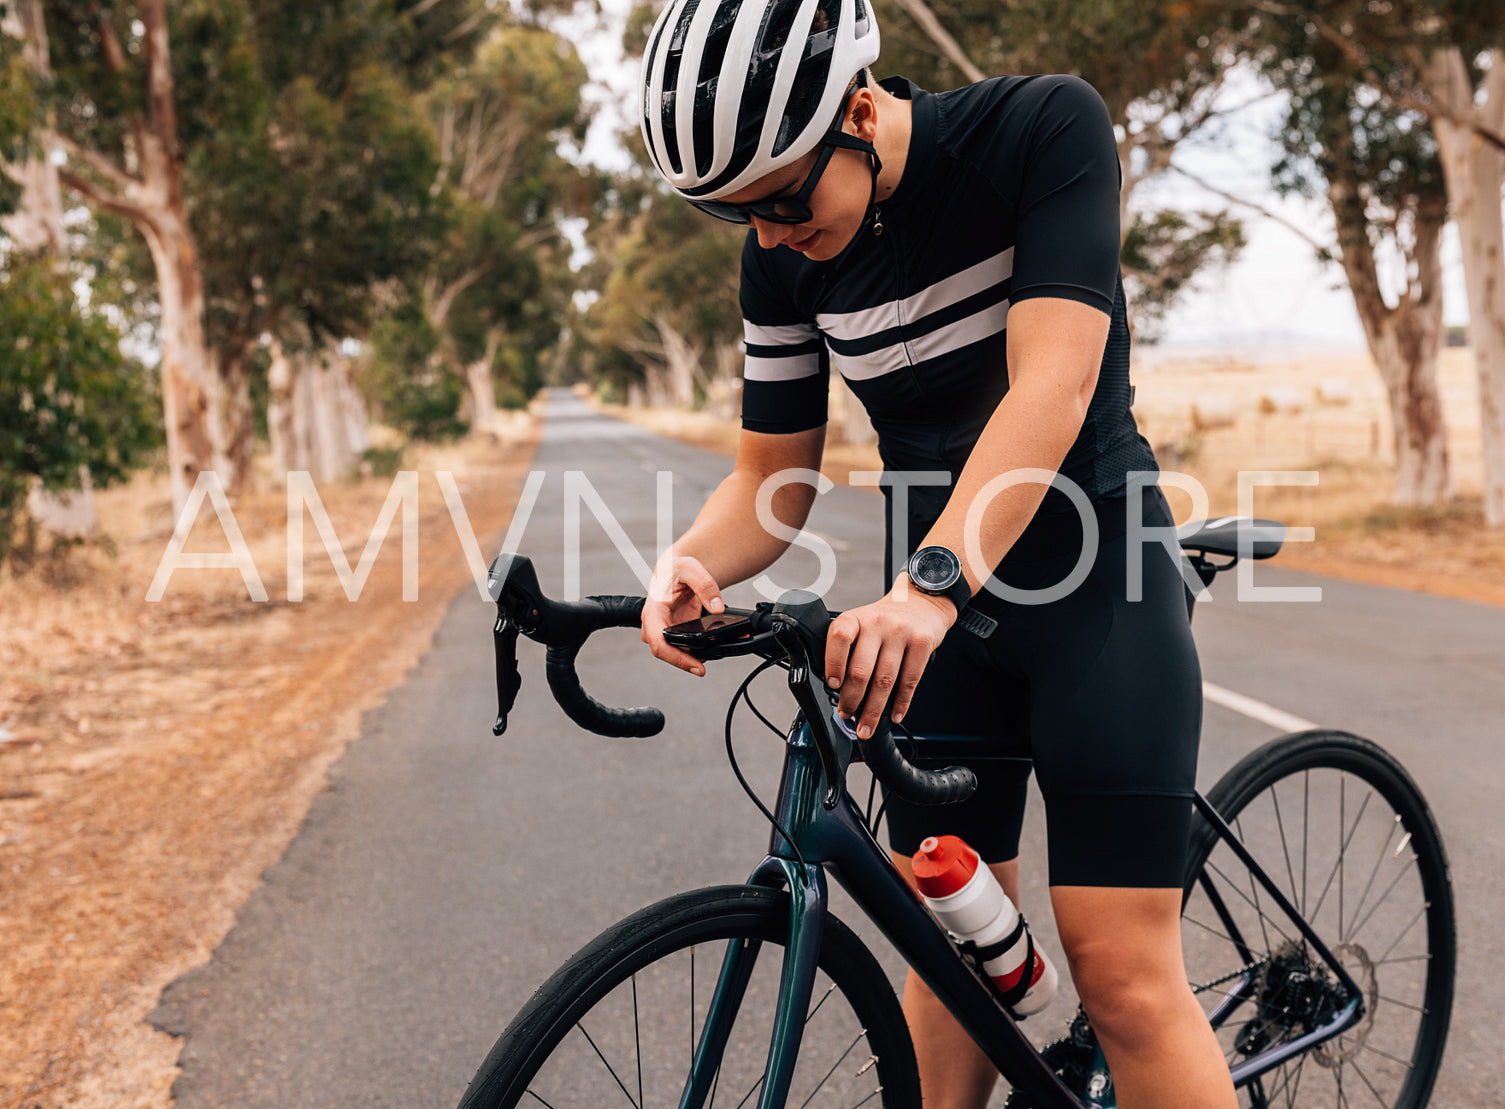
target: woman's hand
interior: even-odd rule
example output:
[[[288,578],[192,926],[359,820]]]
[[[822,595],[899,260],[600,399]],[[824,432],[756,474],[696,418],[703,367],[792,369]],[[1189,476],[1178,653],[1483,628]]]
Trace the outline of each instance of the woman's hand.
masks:
[[[906,712],[928,660],[958,616],[954,604],[946,598],[931,596],[909,586],[907,576],[881,601],[844,612],[831,623],[827,639],[825,667],[829,687],[840,690],[838,709],[847,718],[862,710],[857,729],[859,738],[866,739],[874,733],[886,703],[892,700],[891,719],[898,723]]]
[[[718,614],[724,607],[718,585],[698,560],[690,556],[666,557],[660,560],[649,586],[648,597],[642,610],[641,637],[654,656],[697,676],[704,676],[704,665],[693,656],[666,643],[663,634],[664,628],[702,616],[702,609]]]

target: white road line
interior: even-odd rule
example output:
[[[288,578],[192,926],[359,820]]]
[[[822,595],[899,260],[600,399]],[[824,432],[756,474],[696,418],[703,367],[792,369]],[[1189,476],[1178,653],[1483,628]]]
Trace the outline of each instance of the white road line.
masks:
[[[1281,710],[1265,703],[1209,682],[1203,681],[1204,699],[1286,732],[1302,731],[1317,728],[1317,724]]]

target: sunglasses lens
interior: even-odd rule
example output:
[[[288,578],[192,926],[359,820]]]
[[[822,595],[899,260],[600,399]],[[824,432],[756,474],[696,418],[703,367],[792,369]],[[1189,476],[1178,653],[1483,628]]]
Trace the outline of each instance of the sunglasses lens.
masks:
[[[738,224],[747,224],[751,221],[747,210],[742,207],[714,200],[699,200],[691,199],[690,203],[698,209],[721,220]]]

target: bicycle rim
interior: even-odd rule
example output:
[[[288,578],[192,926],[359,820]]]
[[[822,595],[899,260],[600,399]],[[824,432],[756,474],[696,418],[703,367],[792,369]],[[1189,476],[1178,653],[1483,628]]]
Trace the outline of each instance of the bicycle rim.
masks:
[[[675,896],[622,921],[576,954],[534,996],[501,1037],[468,1089],[461,1109],[508,1109],[518,1105],[564,1109],[618,1105],[630,1109],[678,1105],[728,944],[740,944],[758,956],[706,1106],[749,1109],[759,1103],[787,930],[788,898],[785,892],[751,887],[724,887]],[[801,1048],[787,1104],[792,1109],[837,1109],[843,1107],[919,1109],[918,1078],[907,1028],[891,986],[873,956],[841,922],[828,916]]]
[[[1415,784],[1395,760],[1372,742],[1342,733],[1319,731],[1283,737],[1248,755],[1213,788],[1208,800],[1358,984],[1365,1009],[1359,1024],[1250,1081],[1240,1091],[1241,1105],[1313,1109],[1366,1105],[1410,1109],[1426,1105],[1441,1061],[1451,1009],[1455,958],[1455,931],[1448,865],[1436,825]],[[1189,976],[1205,1011],[1222,1017],[1217,1035],[1231,1066],[1285,1044],[1330,1020],[1342,997],[1337,979],[1230,849],[1200,820],[1192,838],[1182,930]]]

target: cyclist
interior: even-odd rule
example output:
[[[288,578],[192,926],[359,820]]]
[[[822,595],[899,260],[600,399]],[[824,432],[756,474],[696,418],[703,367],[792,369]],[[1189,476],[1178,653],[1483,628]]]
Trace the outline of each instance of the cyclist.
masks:
[[[671,0],[650,35],[644,57],[642,134],[657,168],[682,197],[716,217],[751,224],[740,271],[746,342],[742,427],[735,467],[656,569],[641,631],[656,656],[698,675],[703,665],[663,642],[665,626],[723,607],[719,589],[762,572],[788,543],[748,526],[763,482],[785,470],[819,468],[832,366],[870,411],[885,466],[890,538],[883,598],[839,616],[830,631],[826,678],[865,739],[885,708],[918,731],[979,733],[1026,746],[1046,802],[1052,906],[1073,979],[1107,1056],[1124,1109],[1233,1106],[1236,1099],[1220,1048],[1187,984],[1180,950],[1180,893],[1200,725],[1200,676],[1177,565],[1158,543],[1145,547],[1137,583],[1129,583],[1129,510],[1143,503],[1143,523],[1165,527],[1171,519],[1157,488],[1130,497],[1128,473],[1156,469],[1129,411],[1128,334],[1119,270],[1118,165],[1110,118],[1095,91],[1074,77],[1001,77],[935,96],[900,78],[870,82],[880,36],[867,0]],[[964,805],[925,810],[888,800],[893,861],[913,882],[909,860],[923,835],[957,832],[981,852],[1017,903],[1019,838],[1027,774],[980,762],[978,793]],[[928,1107],[981,1107],[997,1072],[913,973],[903,995]],[[799,481],[775,492],[771,510],[786,525],[802,526],[816,491]],[[968,606],[998,623],[987,639],[953,627]],[[1092,566],[1074,588],[1054,589],[1086,551]]]

